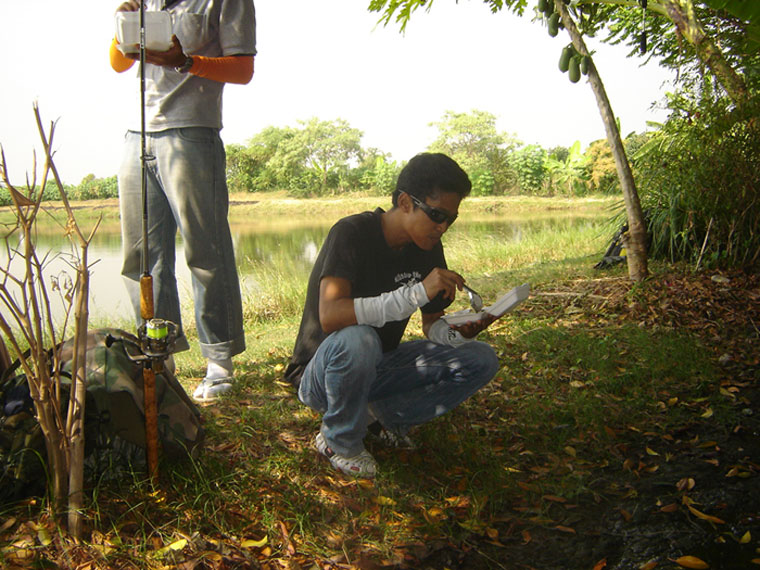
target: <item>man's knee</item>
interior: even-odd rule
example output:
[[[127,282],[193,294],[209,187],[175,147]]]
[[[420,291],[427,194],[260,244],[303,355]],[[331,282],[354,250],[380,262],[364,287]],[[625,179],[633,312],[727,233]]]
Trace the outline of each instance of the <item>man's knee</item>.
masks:
[[[360,357],[360,360],[367,363],[372,363],[373,368],[377,366],[382,356],[382,345],[379,337],[377,333],[372,327],[359,325],[344,328],[333,333],[329,339],[333,346],[333,350],[337,351],[344,355]]]
[[[474,362],[477,373],[476,375],[483,385],[487,384],[496,374],[500,368],[500,364],[498,356],[495,351],[490,345],[483,342],[473,342],[464,345],[471,353],[472,362]]]

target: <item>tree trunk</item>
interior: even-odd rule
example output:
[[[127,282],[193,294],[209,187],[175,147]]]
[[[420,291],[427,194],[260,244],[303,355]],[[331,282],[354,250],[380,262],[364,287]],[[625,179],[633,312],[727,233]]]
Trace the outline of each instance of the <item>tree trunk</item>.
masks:
[[[706,33],[696,16],[692,0],[664,0],[663,2],[668,16],[673,22],[681,35],[694,46],[699,60],[709,67],[725,90],[730,99],[738,106],[742,106],[748,99],[748,92],[746,84],[742,77],[736,72],[726,60],[721,50]]]
[[[87,251],[87,244],[81,247],[81,256],[78,269],[78,282],[75,313],[75,329],[74,356],[72,364],[72,382],[69,405],[69,414],[66,433],[70,443],[70,461],[68,477],[69,488],[68,519],[68,530],[73,537],[80,538],[82,533],[82,513],[84,502],[83,490],[84,472],[85,442],[84,422],[86,395],[86,362],[88,335],[88,315],[89,277]]]
[[[636,187],[617,124],[602,81],[581,35],[564,2],[558,0],[555,4],[562,21],[570,36],[575,49],[579,54],[589,57],[588,79],[596,99],[605,128],[607,139],[613,155],[624,198],[629,229],[624,239],[629,276],[635,283],[644,280],[648,275],[646,239],[647,235],[646,225]]]

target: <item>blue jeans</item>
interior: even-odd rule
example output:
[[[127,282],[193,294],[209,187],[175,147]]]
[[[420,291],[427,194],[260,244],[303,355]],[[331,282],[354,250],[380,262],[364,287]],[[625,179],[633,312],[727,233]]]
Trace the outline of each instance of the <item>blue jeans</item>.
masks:
[[[147,191],[149,270],[153,278],[155,316],[174,322],[181,328],[176,350],[188,349],[188,343],[182,332],[180,304],[175,273],[175,241],[178,228],[183,240],[186,261],[191,273],[196,322],[202,355],[207,358],[225,359],[243,351],[245,347],[240,289],[228,219],[228,194],[225,175],[225,151],[217,129],[190,127],[147,134],[146,151],[157,158],[148,162]],[[142,272],[142,221],[140,133],[128,131],[125,138],[125,150],[118,178],[123,248],[123,265],[122,270],[138,323],[140,323],[139,282]]]
[[[299,399],[309,407],[323,414],[321,431],[329,446],[338,454],[348,457],[361,453],[368,422],[368,407],[385,428],[404,435],[412,426],[427,422],[453,409],[489,382],[498,371],[499,363],[494,350],[487,344],[476,341],[454,348],[423,340],[402,343],[393,351],[383,353],[379,337],[373,327],[356,325],[334,332],[324,340],[304,370],[299,389]]]

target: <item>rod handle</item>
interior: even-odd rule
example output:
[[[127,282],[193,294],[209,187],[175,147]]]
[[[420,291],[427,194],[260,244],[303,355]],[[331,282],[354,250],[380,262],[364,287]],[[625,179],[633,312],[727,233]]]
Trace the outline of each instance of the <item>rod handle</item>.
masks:
[[[158,479],[158,450],[159,446],[158,433],[158,418],[156,397],[155,376],[154,370],[148,366],[144,366],[143,371],[143,381],[144,401],[145,423],[146,447],[148,470],[151,481],[156,484]]]
[[[153,288],[153,281],[151,275],[143,275],[140,279],[140,310],[142,319],[147,321],[154,317]]]

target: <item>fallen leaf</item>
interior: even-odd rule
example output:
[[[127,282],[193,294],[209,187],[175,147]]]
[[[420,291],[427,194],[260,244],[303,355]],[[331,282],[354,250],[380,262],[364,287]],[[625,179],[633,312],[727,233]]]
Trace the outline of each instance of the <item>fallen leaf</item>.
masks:
[[[576,532],[573,528],[561,525],[556,525],[554,528],[563,532],[569,533],[576,534]]]
[[[658,563],[657,561],[651,561],[646,563],[639,567],[639,570],[652,570],[657,567]]]
[[[532,541],[532,537],[529,531],[525,530],[524,529],[521,533],[523,540],[523,544],[527,544]]]
[[[246,548],[260,548],[264,546],[268,541],[268,537],[265,535],[262,539],[258,540],[249,539],[245,540],[241,543],[241,547]]]
[[[683,567],[692,569],[697,570],[704,570],[709,568],[708,564],[702,560],[696,557],[692,556],[683,556],[676,559],[672,561]]]
[[[678,505],[675,503],[671,503],[660,508],[660,511],[667,513],[669,513],[674,512],[678,510]]]
[[[396,504],[396,501],[389,497],[388,497],[380,495],[372,499],[376,504],[386,506],[392,506]]]
[[[678,481],[676,486],[679,491],[691,490],[695,487],[696,483],[693,478],[683,478]]]
[[[15,517],[11,517],[6,520],[0,526],[0,533],[4,532],[5,531],[11,527],[16,523],[16,519]]]
[[[750,531],[746,531],[739,541],[742,544],[746,544],[750,542],[751,540],[751,535]]]
[[[567,500],[564,498],[559,496],[553,495],[544,495],[543,498],[544,500],[561,503],[565,503]]]
[[[701,519],[705,520],[719,524],[723,524],[726,522],[721,519],[717,517],[703,513],[693,507],[689,504],[687,504],[687,508],[696,516]]]
[[[39,542],[42,546],[48,546],[52,543],[52,539],[47,529],[43,527],[38,529],[37,535]]]
[[[607,565],[607,559],[605,558],[596,563],[593,568],[593,570],[603,570]]]
[[[702,418],[709,418],[713,416],[713,411],[711,408],[707,408],[701,415]]]
[[[187,544],[187,540],[183,538],[176,541],[167,546],[171,550],[178,551],[184,549]]]
[[[203,552],[199,555],[199,559],[207,560],[218,563],[222,562],[223,558],[221,554],[215,551],[208,550]]]
[[[659,456],[659,453],[658,453],[650,448],[648,447],[646,447],[646,452],[648,455],[655,456]]]

